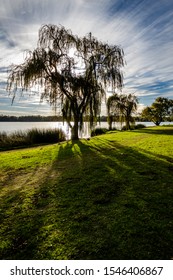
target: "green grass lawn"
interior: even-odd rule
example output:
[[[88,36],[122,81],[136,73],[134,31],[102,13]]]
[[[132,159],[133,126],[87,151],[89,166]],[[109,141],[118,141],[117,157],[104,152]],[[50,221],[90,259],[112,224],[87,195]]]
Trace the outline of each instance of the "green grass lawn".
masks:
[[[70,141],[59,144],[5,152],[0,152],[0,259],[7,259],[173,259],[173,126],[149,128],[127,132],[116,132],[94,137],[89,140]]]

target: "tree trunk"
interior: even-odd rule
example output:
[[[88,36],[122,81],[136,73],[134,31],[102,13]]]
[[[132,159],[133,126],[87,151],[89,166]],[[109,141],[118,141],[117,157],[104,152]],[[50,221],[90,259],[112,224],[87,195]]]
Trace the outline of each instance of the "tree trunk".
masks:
[[[108,128],[110,132],[112,129],[112,122],[109,123],[109,128]]]
[[[126,130],[130,130],[130,123],[129,119],[126,119]]]
[[[71,129],[71,140],[78,140],[79,138],[79,121],[78,117],[75,117],[74,120],[74,124],[72,128]]]
[[[159,126],[161,122],[160,121],[156,121],[155,124],[157,126]]]
[[[108,116],[108,120],[109,130],[112,130],[112,126],[113,118],[112,116]]]

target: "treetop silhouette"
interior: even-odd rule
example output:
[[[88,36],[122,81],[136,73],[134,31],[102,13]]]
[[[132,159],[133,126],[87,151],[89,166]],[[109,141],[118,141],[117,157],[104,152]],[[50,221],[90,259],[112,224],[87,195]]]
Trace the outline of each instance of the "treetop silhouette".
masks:
[[[84,117],[88,117],[91,127],[100,113],[102,99],[106,96],[106,92],[108,88],[114,93],[122,88],[123,84],[123,76],[121,69],[124,65],[124,54],[122,49],[118,46],[101,42],[90,33],[83,37],[79,37],[72,34],[71,30],[67,30],[63,26],[49,25],[45,25],[40,28],[37,48],[33,51],[29,52],[23,64],[12,66],[8,80],[8,90],[13,92],[15,98],[16,91],[20,88],[27,90],[32,87],[39,84],[41,89],[41,100],[47,99],[50,104],[55,107],[60,106],[64,120],[68,123],[72,133],[72,139],[78,139],[78,130],[82,128]]]

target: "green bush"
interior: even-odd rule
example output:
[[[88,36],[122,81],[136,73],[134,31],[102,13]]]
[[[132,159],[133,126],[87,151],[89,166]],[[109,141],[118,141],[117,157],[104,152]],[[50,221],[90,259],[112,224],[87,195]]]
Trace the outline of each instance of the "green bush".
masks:
[[[91,137],[104,134],[109,130],[106,128],[95,128],[97,129],[93,129],[91,132]]]
[[[130,130],[140,129],[145,128],[147,127],[143,124],[138,124],[136,125],[132,125],[130,126]],[[121,129],[122,131],[126,131],[127,130],[125,124]]]
[[[121,131],[126,131],[127,129],[125,125],[123,127],[122,125]]]
[[[137,124],[136,126],[135,124],[135,129],[140,129],[145,128],[147,127],[143,124]]]

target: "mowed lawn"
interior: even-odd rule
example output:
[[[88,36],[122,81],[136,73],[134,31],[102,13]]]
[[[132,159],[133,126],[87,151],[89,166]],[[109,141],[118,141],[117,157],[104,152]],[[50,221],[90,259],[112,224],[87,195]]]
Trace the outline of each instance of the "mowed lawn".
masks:
[[[91,138],[90,140],[70,141],[59,144],[5,152],[0,152],[0,259],[123,259],[173,259],[173,127],[167,127],[156,127],[126,132],[116,132]]]

